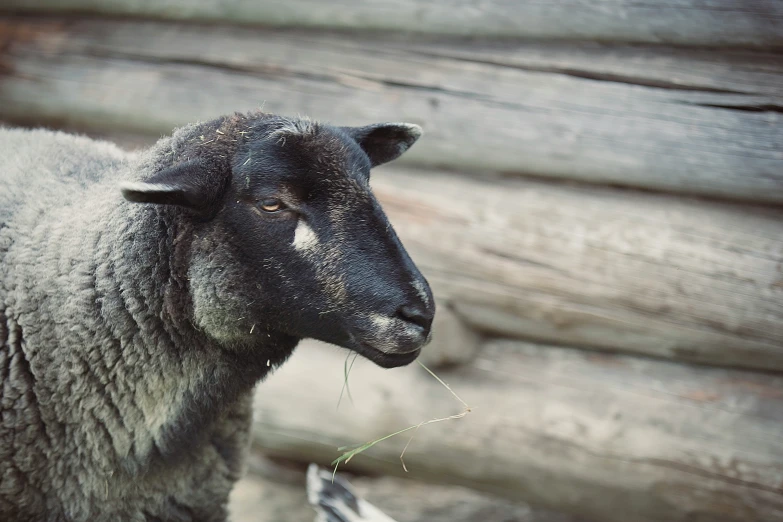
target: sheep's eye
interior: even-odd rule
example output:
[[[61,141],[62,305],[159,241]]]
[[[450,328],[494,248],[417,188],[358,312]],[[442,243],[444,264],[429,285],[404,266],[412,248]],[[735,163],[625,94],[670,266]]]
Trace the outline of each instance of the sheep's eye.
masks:
[[[260,202],[260,207],[263,211],[271,213],[277,212],[282,210],[286,207],[280,200],[272,198],[268,198],[270,199],[265,199]]]

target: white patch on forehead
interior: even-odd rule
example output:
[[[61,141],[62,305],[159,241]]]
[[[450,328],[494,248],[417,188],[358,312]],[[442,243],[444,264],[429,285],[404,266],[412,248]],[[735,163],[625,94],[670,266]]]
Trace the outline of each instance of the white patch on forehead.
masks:
[[[420,296],[424,303],[429,304],[429,298],[424,285],[422,281],[417,280],[412,283],[417,292],[419,296]]]
[[[295,231],[294,239],[292,244],[295,249],[300,252],[311,252],[318,244],[318,238],[316,234],[313,230],[304,220],[300,218]]]

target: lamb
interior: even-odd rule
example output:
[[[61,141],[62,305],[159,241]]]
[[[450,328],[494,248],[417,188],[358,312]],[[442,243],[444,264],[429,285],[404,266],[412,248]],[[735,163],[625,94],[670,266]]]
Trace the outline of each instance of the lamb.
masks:
[[[428,340],[435,309],[430,286],[406,253],[369,187],[369,168],[395,159],[416,141],[422,132],[417,125],[388,123],[346,128],[253,111],[186,126],[141,153],[127,153],[109,143],[52,131],[0,129],[0,492],[0,521],[225,521],[228,494],[242,471],[243,456],[249,443],[250,399],[254,386],[289,357],[301,338],[315,338],[353,350],[384,368],[411,363]]]

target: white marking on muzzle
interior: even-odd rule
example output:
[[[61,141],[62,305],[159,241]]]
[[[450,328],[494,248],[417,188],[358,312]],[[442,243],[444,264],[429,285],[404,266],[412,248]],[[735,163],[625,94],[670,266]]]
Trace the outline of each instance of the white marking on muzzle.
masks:
[[[311,227],[303,220],[299,219],[295,232],[294,240],[292,244],[296,251],[305,253],[310,252],[318,245],[318,237]]]
[[[420,297],[425,304],[429,304],[429,298],[424,285],[421,281],[417,280],[412,283],[417,292]]]
[[[391,326],[394,319],[390,317],[379,314],[370,314],[370,319],[375,326],[382,332],[387,331]]]

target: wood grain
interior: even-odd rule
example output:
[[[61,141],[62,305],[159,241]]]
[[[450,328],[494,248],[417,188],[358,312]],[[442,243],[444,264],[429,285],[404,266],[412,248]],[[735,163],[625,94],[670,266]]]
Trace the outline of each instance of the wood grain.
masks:
[[[107,15],[284,27],[335,28],[368,31],[383,30],[395,32],[534,39],[572,39],[653,43],[657,44],[743,46],[783,46],[783,6],[774,0],[670,0],[663,2],[628,0],[514,0],[441,0],[426,2],[412,0],[372,1],[356,2],[348,0],[289,0],[285,2],[228,0],[4,0],[0,8],[7,11],[34,12],[94,13]]]
[[[260,106],[271,112],[301,114],[346,125],[386,120],[405,120],[423,125],[427,135],[401,161],[428,167],[444,166],[469,172],[500,172],[773,203],[783,203],[783,63],[776,54],[744,51],[710,51],[589,45],[411,41],[401,38],[288,31],[259,30],[119,21],[6,18],[0,27],[5,49],[0,55],[6,73],[0,77],[0,118],[23,123],[69,125],[93,132],[128,131],[158,136],[183,123]]]
[[[356,493],[395,520],[402,522],[589,522],[581,517],[576,517],[550,511],[532,508],[526,504],[452,485],[423,484],[410,478],[392,477],[373,477],[347,476]],[[316,513],[307,501],[305,475],[306,462],[295,462],[288,460],[278,463],[262,457],[256,452],[250,453],[248,474],[237,483],[233,489],[229,506],[230,520],[234,522],[313,522]],[[364,518],[361,522],[373,522]]]
[[[407,248],[430,282],[440,300],[449,301],[464,320],[486,333],[545,340],[559,344],[596,347],[731,366],[783,370],[783,211],[698,201],[617,190],[568,187],[549,183],[496,180],[492,183],[445,173],[381,169],[373,177],[374,190]]]
[[[783,378],[734,370],[711,369],[626,356],[592,354],[581,350],[512,342],[490,341],[471,365],[439,374],[474,410],[464,418],[419,428],[404,457],[412,478],[462,485],[605,522],[698,521],[723,522],[766,522],[783,519],[783,427]],[[307,344],[299,348],[290,361],[257,390],[254,442],[270,454],[327,463],[340,454],[335,447],[365,442],[428,419],[459,413],[462,406],[438,383],[417,366],[385,371],[366,362],[355,366],[349,380],[355,402],[335,408],[342,384],[344,355],[332,348]],[[351,461],[348,467],[360,471],[404,475],[399,456],[409,437],[403,436],[380,443]]]

